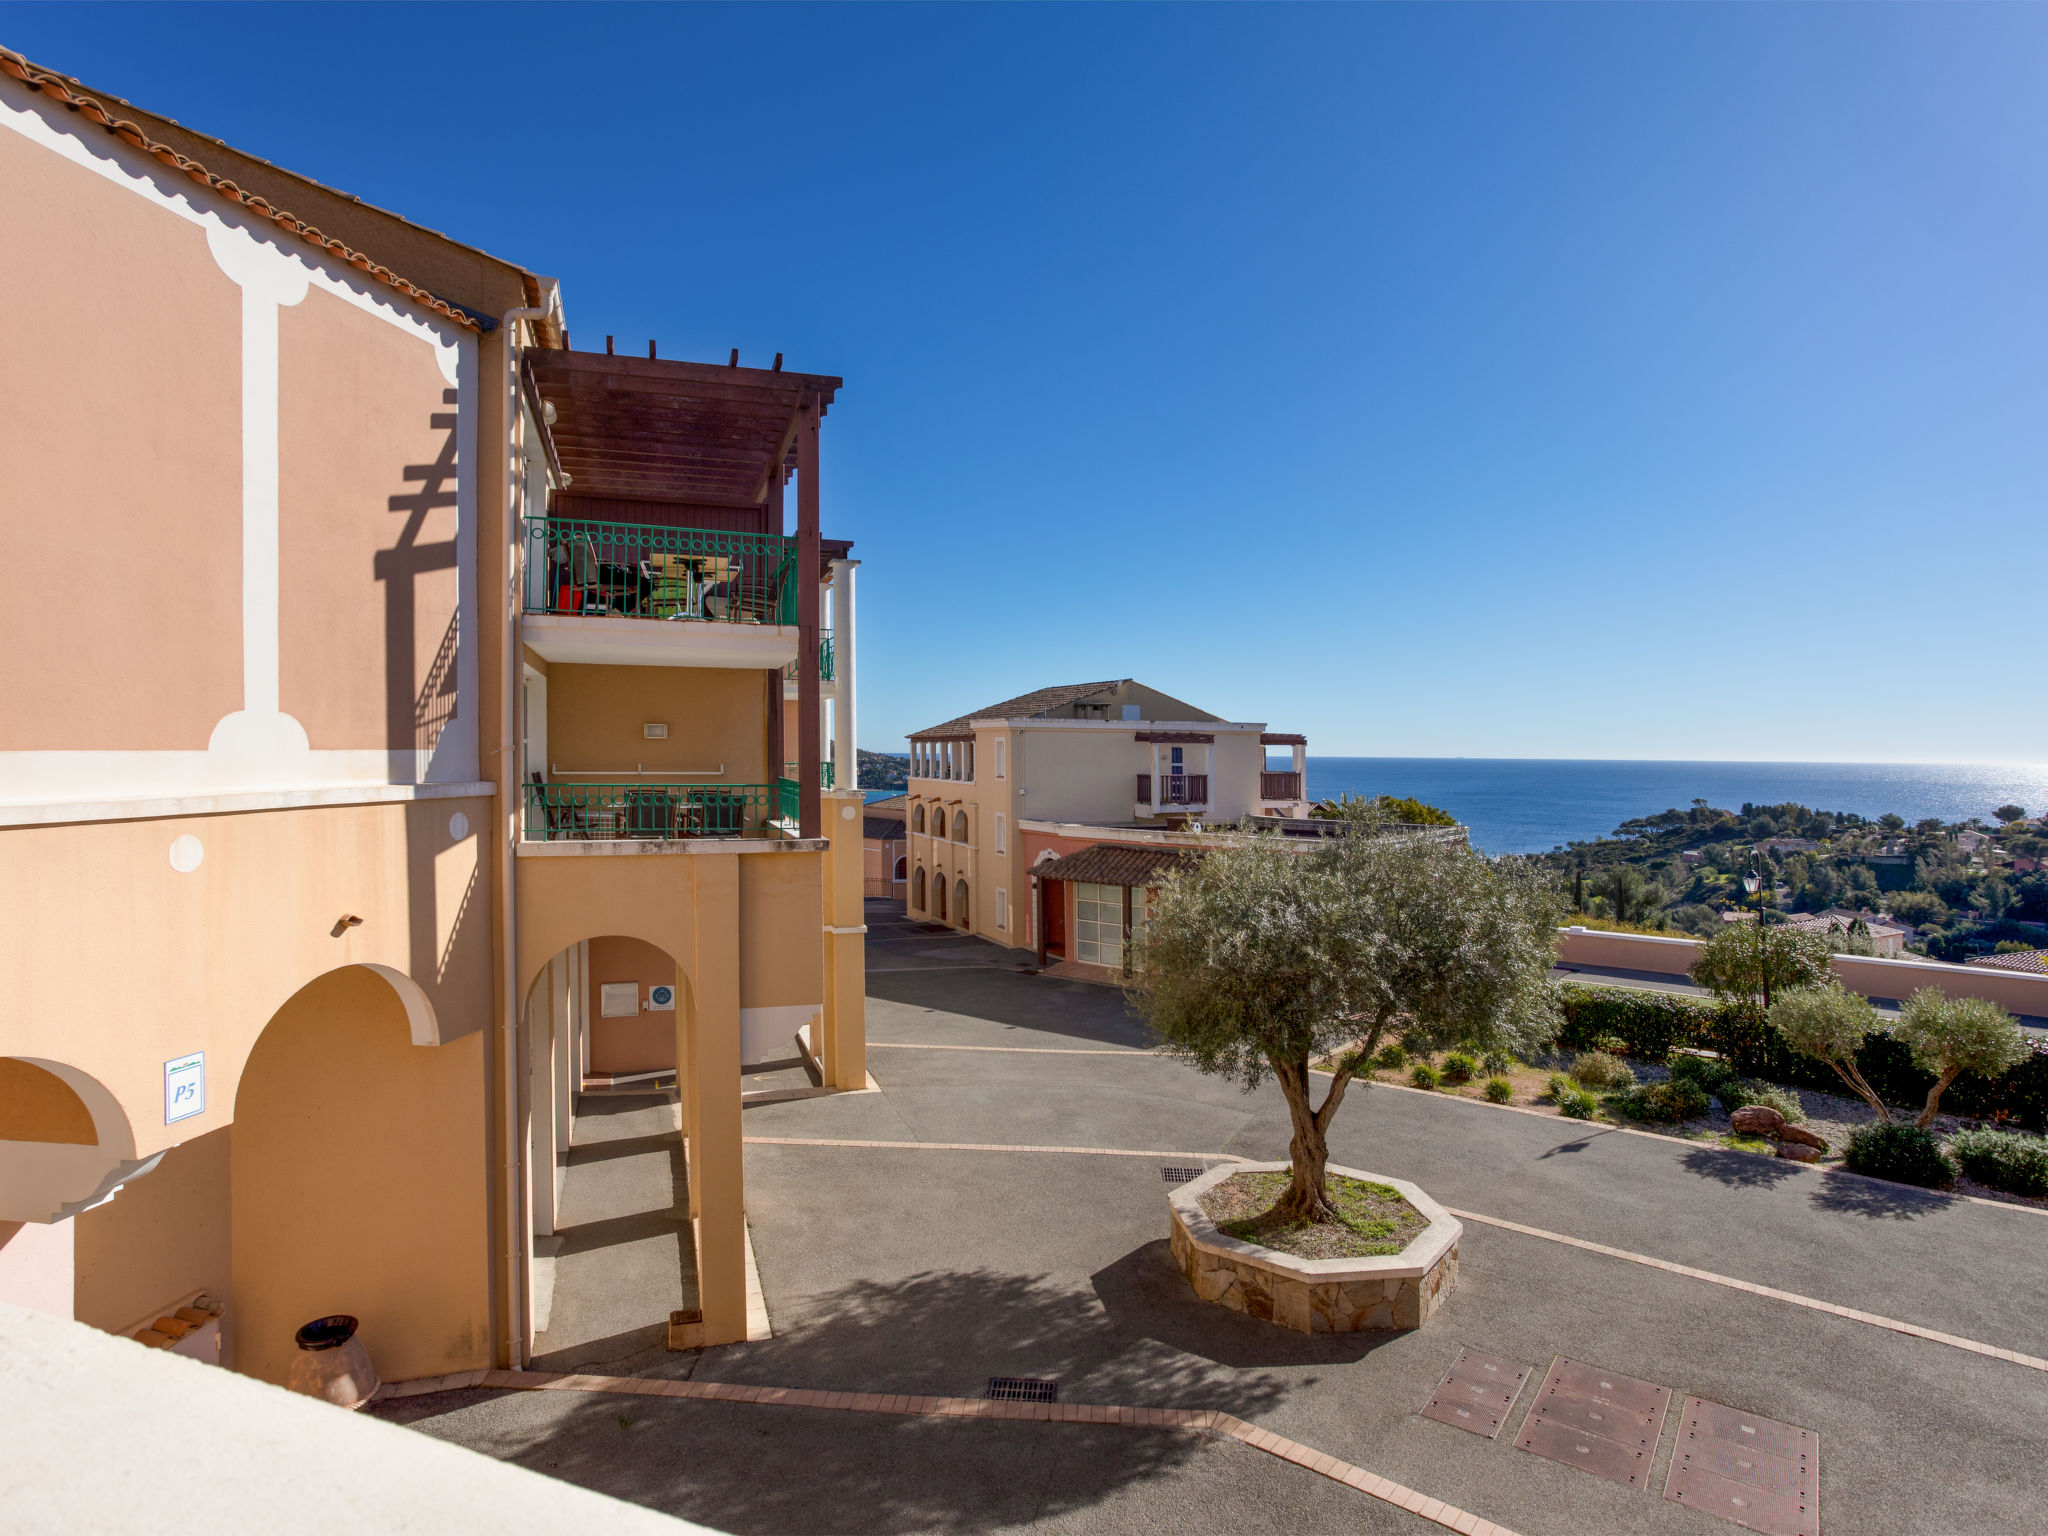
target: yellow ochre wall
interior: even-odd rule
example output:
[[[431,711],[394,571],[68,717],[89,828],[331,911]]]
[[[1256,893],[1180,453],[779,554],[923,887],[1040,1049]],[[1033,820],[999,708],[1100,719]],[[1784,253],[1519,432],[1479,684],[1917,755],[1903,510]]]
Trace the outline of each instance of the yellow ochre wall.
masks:
[[[236,1097],[231,1163],[233,1288],[238,1370],[277,1383],[287,1378],[298,1326],[327,1314],[348,1313],[361,1319],[360,1336],[381,1376],[402,1379],[486,1365],[490,1346],[487,1147],[481,1036],[440,1047],[414,1046],[397,995],[375,974],[355,966],[317,980],[289,1001],[253,1051]]]
[[[126,1328],[201,1289],[234,1303],[224,1323],[230,1364],[234,1328],[240,1320],[240,1299],[235,1290],[230,1239],[230,1128],[225,1127],[177,1146],[146,1176],[124,1185],[114,1199],[75,1217],[76,1319],[108,1331]]]
[[[673,1011],[643,1012],[631,1018],[604,1018],[600,1006],[602,984],[633,981],[644,998],[648,985],[676,983],[677,964],[663,949],[638,938],[607,936],[590,939],[586,1000],[590,1047],[590,1071],[599,1074],[621,1074],[673,1069],[676,1065],[676,1015]]]
[[[663,770],[687,775],[686,783],[766,783],[772,778],[766,760],[764,683],[760,671],[742,669],[587,665],[556,662],[548,668],[548,779],[562,778],[601,781],[609,774],[641,768],[650,774]],[[647,740],[642,727],[649,722],[667,723],[667,740]]]

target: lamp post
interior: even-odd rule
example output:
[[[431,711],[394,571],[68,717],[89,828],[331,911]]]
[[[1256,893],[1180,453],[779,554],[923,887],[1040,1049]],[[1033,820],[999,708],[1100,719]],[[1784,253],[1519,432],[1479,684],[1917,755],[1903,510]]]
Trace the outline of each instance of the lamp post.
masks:
[[[1760,983],[1764,1010],[1767,1015],[1770,1004],[1770,990],[1764,938],[1763,870],[1760,853],[1753,847],[1748,870],[1743,879],[1744,890],[1756,899],[1756,925]]]

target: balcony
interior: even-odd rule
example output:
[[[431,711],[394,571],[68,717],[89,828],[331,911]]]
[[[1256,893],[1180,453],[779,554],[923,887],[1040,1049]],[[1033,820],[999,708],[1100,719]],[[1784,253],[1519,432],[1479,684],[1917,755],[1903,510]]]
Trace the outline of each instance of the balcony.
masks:
[[[773,784],[534,783],[527,786],[524,838],[540,842],[766,837],[792,835],[799,815],[799,786],[784,778]]]
[[[547,660],[592,663],[763,667],[795,662],[797,613],[797,539],[783,536],[564,517],[525,518],[525,641]]]
[[[820,629],[819,664],[819,679],[829,683],[835,679],[832,629]],[[800,661],[791,661],[784,670],[785,681],[796,682],[799,677]]]
[[[1261,770],[1259,793],[1261,799],[1267,801],[1300,801],[1303,797],[1303,774],[1291,771],[1265,771]]]
[[[1136,775],[1136,799],[1139,806],[1149,806],[1155,803],[1162,807],[1207,807],[1209,794],[1209,776],[1205,774],[1153,774],[1141,772]]]

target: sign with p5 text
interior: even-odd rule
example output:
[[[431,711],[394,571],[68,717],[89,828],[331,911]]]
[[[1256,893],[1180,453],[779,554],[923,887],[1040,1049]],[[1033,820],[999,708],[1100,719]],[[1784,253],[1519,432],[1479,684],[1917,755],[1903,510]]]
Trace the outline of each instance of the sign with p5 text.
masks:
[[[197,1052],[168,1061],[164,1064],[164,1105],[165,1123],[169,1124],[203,1113],[206,1105],[204,1052]]]

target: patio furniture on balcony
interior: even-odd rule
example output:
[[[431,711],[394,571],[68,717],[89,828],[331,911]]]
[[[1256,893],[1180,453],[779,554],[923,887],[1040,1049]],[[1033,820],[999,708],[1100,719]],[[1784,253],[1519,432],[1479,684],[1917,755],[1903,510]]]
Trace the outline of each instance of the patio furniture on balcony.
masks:
[[[771,625],[793,625],[797,622],[796,539],[773,535],[548,516],[525,518],[529,576],[525,612],[552,614],[604,614],[660,619],[691,619]]]
[[[671,840],[701,838],[778,836],[794,826],[798,813],[798,785],[785,778],[770,784],[710,784],[544,783],[537,774],[528,786],[525,831],[527,841]]]

